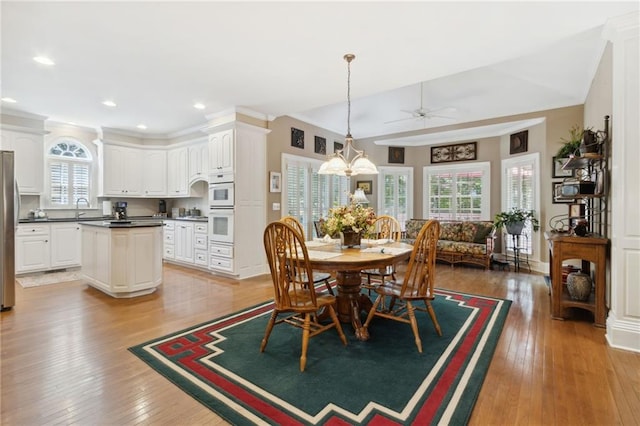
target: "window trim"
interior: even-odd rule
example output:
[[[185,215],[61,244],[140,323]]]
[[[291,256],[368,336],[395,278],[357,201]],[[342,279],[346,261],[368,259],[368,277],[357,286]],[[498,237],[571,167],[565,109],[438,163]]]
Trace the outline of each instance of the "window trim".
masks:
[[[45,156],[45,164],[44,191],[41,198],[41,203],[42,207],[52,210],[67,210],[74,209],[75,205],[66,205],[62,206],[57,204],[52,204],[51,199],[51,183],[50,176],[52,163],[66,163],[70,165],[76,163],[88,165],[89,191],[89,199],[92,206],[96,204],[96,180],[95,172],[94,155],[86,144],[75,137],[69,136],[59,136],[46,145]],[[57,145],[66,141],[82,147],[86,154],[86,158],[78,157],[70,157],[59,155],[54,155],[50,153],[51,149]]]
[[[429,211],[430,189],[428,183],[428,179],[430,175],[441,173],[448,171],[455,173],[462,171],[482,171],[482,187],[488,191],[481,198],[481,216],[479,220],[486,221],[492,220],[491,213],[491,162],[488,161],[484,162],[478,162],[458,164],[435,165],[423,166],[423,194],[422,217],[429,218]]]
[[[533,182],[533,202],[534,206],[533,209],[539,217],[542,224],[540,201],[541,199],[541,193],[540,152],[534,152],[534,153],[522,155],[515,157],[501,159],[501,211],[506,211],[509,209],[507,191],[507,172],[509,168],[516,166],[527,165],[531,164],[534,173]],[[536,232],[533,231],[530,238],[532,252],[529,260],[539,261],[541,252],[540,239],[536,237]],[[542,228],[538,232],[542,232]],[[506,250],[505,246],[502,250]]]

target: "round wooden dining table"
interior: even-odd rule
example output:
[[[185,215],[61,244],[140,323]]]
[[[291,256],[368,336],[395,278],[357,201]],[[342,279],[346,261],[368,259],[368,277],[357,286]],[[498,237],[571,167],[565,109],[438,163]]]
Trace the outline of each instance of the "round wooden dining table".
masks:
[[[362,242],[361,247],[349,248],[342,248],[339,243],[331,243],[322,245],[319,241],[307,242],[307,248],[311,265],[314,270],[329,272],[335,272],[337,288],[337,308],[339,320],[345,323],[351,322],[357,339],[365,341],[369,339],[368,331],[363,328],[360,316],[362,311],[368,312],[372,305],[371,300],[365,295],[361,294],[361,270],[383,268],[410,258],[413,245],[394,241],[381,244],[379,242],[371,243]]]

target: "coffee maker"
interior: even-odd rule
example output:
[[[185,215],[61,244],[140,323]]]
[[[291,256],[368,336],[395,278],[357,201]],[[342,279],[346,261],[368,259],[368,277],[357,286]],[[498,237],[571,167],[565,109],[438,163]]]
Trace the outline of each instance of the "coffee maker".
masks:
[[[127,202],[116,202],[115,205],[115,219],[118,220],[126,220],[127,218]]]

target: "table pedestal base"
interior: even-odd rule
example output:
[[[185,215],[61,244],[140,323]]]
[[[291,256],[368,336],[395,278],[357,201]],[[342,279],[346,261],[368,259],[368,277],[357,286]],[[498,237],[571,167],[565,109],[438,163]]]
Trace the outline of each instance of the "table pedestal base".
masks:
[[[358,340],[365,341],[369,339],[369,333],[363,327],[360,315],[363,311],[368,313],[372,306],[372,302],[367,296],[360,293],[361,279],[360,271],[338,271],[336,275],[337,288],[338,292],[337,297],[337,305],[338,317],[341,322],[346,323],[351,322]]]

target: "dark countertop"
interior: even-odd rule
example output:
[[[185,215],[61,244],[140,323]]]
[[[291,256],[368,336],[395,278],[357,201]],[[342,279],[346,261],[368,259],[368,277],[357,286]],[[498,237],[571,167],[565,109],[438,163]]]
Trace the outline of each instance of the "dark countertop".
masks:
[[[69,222],[78,222],[101,221],[109,221],[114,220],[113,218],[108,216],[94,217],[88,217],[82,216],[78,218],[73,217],[57,218],[31,219],[19,219],[19,223],[46,223]],[[208,218],[206,216],[190,217],[169,218],[149,216],[134,216],[127,219],[134,221],[152,221],[175,220],[188,221],[203,222],[207,222]]]
[[[130,228],[147,227],[151,227],[162,226],[163,224],[162,220],[153,221],[151,220],[128,220],[124,221],[112,220],[105,221],[88,221],[86,222],[82,221],[78,224],[89,226],[99,227],[106,228]]]

